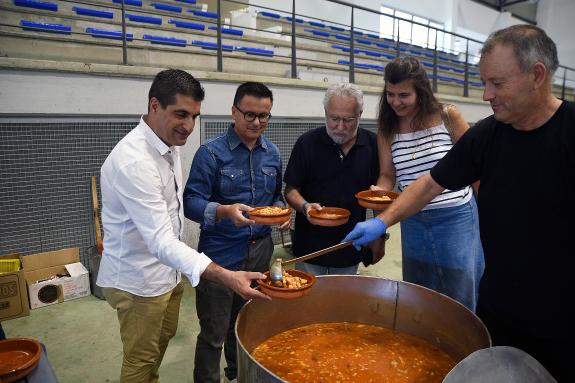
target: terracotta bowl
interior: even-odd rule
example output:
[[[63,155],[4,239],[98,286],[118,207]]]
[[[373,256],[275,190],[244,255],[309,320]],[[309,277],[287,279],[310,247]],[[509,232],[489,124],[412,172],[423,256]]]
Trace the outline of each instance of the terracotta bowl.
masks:
[[[23,378],[31,372],[40,360],[42,348],[40,343],[34,339],[22,338],[12,338],[0,341],[0,383],[9,383],[14,382]]]
[[[400,194],[392,191],[370,190],[367,190],[359,192],[354,196],[357,198],[359,205],[369,209],[378,210],[380,211],[385,210],[398,196]],[[374,199],[384,196],[390,197],[390,200],[384,201],[380,201]]]
[[[257,280],[258,285],[263,293],[273,298],[286,299],[295,299],[303,296],[307,294],[311,291],[311,287],[316,283],[316,277],[311,274],[301,271],[293,269],[283,270],[290,275],[306,279],[309,282],[304,286],[300,288],[287,288],[272,286],[269,283],[269,271],[264,273],[267,278],[262,280]]]
[[[270,207],[271,206],[263,206],[261,207],[257,207],[248,213],[249,219],[254,220],[256,224],[263,225],[267,225],[280,224],[285,222],[291,219],[291,216],[293,209],[289,207],[285,207],[284,209],[287,209],[287,212],[282,214],[276,215],[265,215],[261,214],[262,209]]]
[[[323,207],[322,210],[311,209],[309,212],[309,216],[308,219],[312,224],[322,226],[339,226],[345,224],[348,220],[351,214],[349,210],[341,208],[333,207]]]

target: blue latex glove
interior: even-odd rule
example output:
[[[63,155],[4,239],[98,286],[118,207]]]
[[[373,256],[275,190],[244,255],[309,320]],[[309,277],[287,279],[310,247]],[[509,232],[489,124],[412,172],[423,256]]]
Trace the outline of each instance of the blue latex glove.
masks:
[[[386,231],[387,227],[384,221],[376,217],[375,218],[362,222],[358,223],[350,233],[344,238],[342,242],[349,241],[353,241],[353,246],[358,250],[360,250],[361,246],[373,241],[377,239],[383,235]]]

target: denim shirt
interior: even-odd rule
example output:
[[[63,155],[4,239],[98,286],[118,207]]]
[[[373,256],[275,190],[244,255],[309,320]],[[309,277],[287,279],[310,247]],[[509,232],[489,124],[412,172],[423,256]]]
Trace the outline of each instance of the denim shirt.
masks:
[[[279,150],[272,142],[260,136],[251,152],[242,142],[231,124],[226,134],[209,140],[200,146],[194,157],[185,189],[183,199],[185,216],[200,224],[201,231],[198,249],[219,265],[232,270],[240,270],[247,255],[248,241],[252,238],[271,233],[271,228],[266,225],[260,225],[237,227],[228,219],[216,220],[216,209],[221,204],[242,203],[253,207],[274,205],[283,206],[282,187],[282,165]]]

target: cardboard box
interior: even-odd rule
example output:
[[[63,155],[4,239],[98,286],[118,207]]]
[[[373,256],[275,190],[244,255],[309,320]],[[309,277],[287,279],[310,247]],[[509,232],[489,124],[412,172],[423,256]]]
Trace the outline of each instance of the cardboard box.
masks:
[[[24,274],[22,270],[13,272],[0,273],[0,320],[6,320],[29,315],[29,311],[28,296]],[[15,254],[9,255],[0,256],[0,259],[20,259],[19,255]]]
[[[89,274],[85,267],[79,261],[79,248],[66,249],[36,254],[21,257],[24,274],[28,288],[28,293],[30,301],[30,307],[33,309],[74,299],[90,295]]]

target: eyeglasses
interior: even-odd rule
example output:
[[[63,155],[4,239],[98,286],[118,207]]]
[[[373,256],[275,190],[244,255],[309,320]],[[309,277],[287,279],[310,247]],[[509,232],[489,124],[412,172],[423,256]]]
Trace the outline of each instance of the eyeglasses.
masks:
[[[236,105],[234,105],[237,110],[242,113],[245,120],[249,122],[253,122],[256,118],[257,117],[260,122],[263,123],[268,122],[272,115],[269,113],[264,112],[264,113],[257,114],[253,112],[249,111],[244,112]]]
[[[331,116],[327,117],[327,119],[331,125],[335,126],[339,125],[340,122],[343,122],[344,126],[348,127],[352,127],[353,126],[357,123],[358,119],[358,117],[353,117],[343,118]]]

